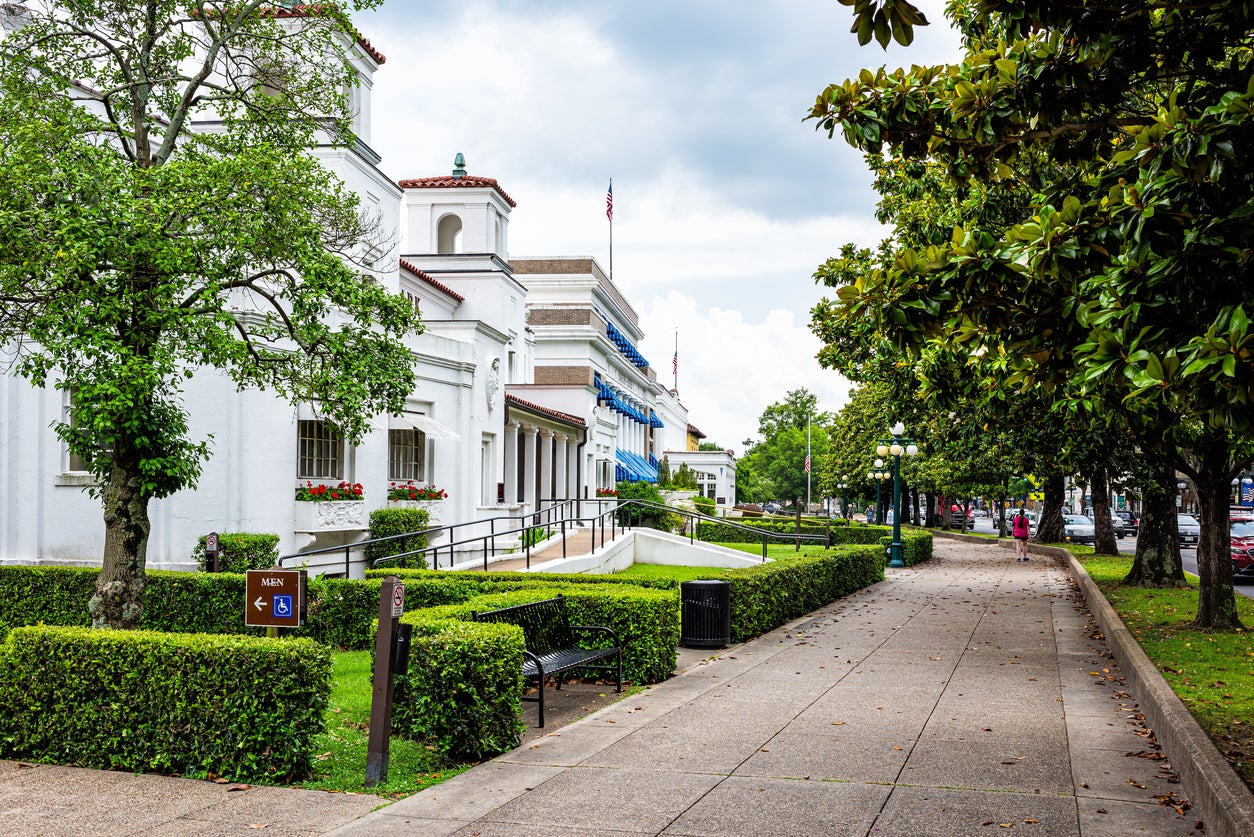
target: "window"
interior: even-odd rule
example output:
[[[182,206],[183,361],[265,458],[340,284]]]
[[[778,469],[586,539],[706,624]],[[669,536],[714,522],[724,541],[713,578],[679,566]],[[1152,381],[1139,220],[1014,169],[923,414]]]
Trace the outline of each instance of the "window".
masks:
[[[298,425],[298,479],[325,479],[344,480],[344,443],[342,438],[328,422],[320,420],[299,420]]]
[[[458,216],[449,214],[439,220],[437,234],[437,254],[456,254],[462,252],[462,222]]]
[[[388,480],[393,481],[413,480],[418,481],[426,481],[426,453],[427,439],[424,433],[415,429],[389,429],[389,465]]]

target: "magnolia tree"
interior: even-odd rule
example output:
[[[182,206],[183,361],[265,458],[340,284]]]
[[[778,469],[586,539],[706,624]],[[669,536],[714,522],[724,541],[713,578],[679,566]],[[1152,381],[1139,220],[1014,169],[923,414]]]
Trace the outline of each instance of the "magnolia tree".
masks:
[[[350,59],[365,46],[345,13],[378,0],[281,9],[272,3],[163,0],[110,3],[31,2],[0,8],[7,33],[0,50],[0,336],[10,369],[37,386],[53,385],[70,393],[69,419],[54,429],[95,476],[106,528],[102,571],[90,606],[93,626],[134,627],[141,621],[150,501],[196,484],[211,441],[192,437],[182,397],[185,382],[208,367],[223,371],[240,387],[267,388],[294,402],[314,402],[350,441],[362,436],[372,413],[400,410],[415,381],[404,338],[420,328],[411,306],[379,285],[353,257],[365,253],[377,260],[390,248],[352,194],[308,154],[316,145],[352,142],[350,95],[358,81]]]

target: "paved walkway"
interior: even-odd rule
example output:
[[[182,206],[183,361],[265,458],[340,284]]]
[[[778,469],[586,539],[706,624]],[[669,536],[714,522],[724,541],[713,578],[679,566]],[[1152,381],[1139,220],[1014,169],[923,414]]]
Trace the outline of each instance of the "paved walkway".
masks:
[[[413,797],[361,817],[370,797],[334,796],[268,789],[219,794],[221,809],[234,804],[237,816],[228,820],[204,805],[188,813],[163,815],[163,792],[126,795],[129,787],[177,780],[80,771],[72,786],[48,768],[19,771],[0,762],[0,834],[299,834],[511,837],[517,835],[908,835],[1026,834],[1087,837],[1194,834],[1195,816],[1164,804],[1188,796],[1160,755],[1101,640],[1095,637],[1066,571],[1048,559],[1017,565],[1008,550],[937,540],[936,559],[922,567],[890,571],[888,580],[743,646]]]
[[[1186,794],[1168,780],[1167,761],[1127,754],[1157,754],[1105,648],[1092,634],[1068,575],[1048,559],[1016,564],[1007,550],[937,541],[937,559],[924,567],[892,571],[886,581],[551,735],[336,831],[335,835],[618,835],[961,835],[1005,832],[1060,836],[1192,835],[1195,819],[1160,803]]]

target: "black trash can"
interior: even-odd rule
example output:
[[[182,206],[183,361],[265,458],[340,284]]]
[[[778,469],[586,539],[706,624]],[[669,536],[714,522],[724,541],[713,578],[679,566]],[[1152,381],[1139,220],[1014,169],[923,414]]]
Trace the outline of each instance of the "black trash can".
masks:
[[[730,582],[715,580],[696,580],[681,583],[681,645],[690,648],[721,648],[730,644]]]

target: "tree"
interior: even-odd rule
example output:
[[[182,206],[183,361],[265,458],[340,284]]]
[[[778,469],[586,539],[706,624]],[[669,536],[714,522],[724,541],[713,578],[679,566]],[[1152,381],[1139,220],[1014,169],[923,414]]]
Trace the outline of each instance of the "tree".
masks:
[[[259,0],[69,4],[49,1],[4,6],[0,13],[9,32],[0,49],[0,343],[11,347],[12,369],[38,387],[51,383],[70,393],[70,418],[55,430],[98,480],[106,531],[102,570],[89,606],[96,627],[135,627],[141,619],[150,501],[196,484],[210,440],[192,438],[182,397],[184,383],[207,368],[218,368],[238,386],[270,389],[294,402],[311,402],[352,442],[365,432],[369,415],[400,410],[415,381],[405,338],[420,327],[411,306],[367,275],[362,258],[382,259],[389,245],[352,195],[307,153],[318,144],[352,142],[349,94],[358,81],[347,55],[361,46],[345,10],[377,5],[377,0],[285,10]]]
[[[1076,386],[1066,398],[1099,411],[1121,408],[1137,441],[1166,440],[1171,463],[1197,485],[1202,521],[1198,628],[1239,628],[1228,553],[1228,481],[1249,463],[1247,445],[1254,432],[1254,336],[1248,313],[1254,305],[1249,217],[1254,211],[1254,157],[1249,152],[1254,105],[1248,37],[1254,29],[1254,6],[1216,2],[1190,4],[1187,14],[1137,0],[1113,0],[1095,17],[1090,4],[1049,0],[985,0],[949,4],[966,38],[967,54],[960,65],[871,73],[825,90],[811,111],[821,127],[868,152],[882,153],[884,144],[907,158],[929,157],[942,163],[956,185],[996,181],[1039,174],[1042,161],[1071,167],[1074,176],[1041,180],[1030,210],[1008,227],[967,218],[946,242],[903,257],[849,297],[876,295],[901,309],[903,331],[916,339],[943,326],[956,341],[979,345],[991,333],[1016,360],[1016,373],[1024,383],[1048,381],[1050,371],[1072,364]],[[873,2],[855,10],[860,22],[887,12]],[[895,10],[883,24],[915,25]],[[985,302],[996,295],[1015,302],[995,310]]]

